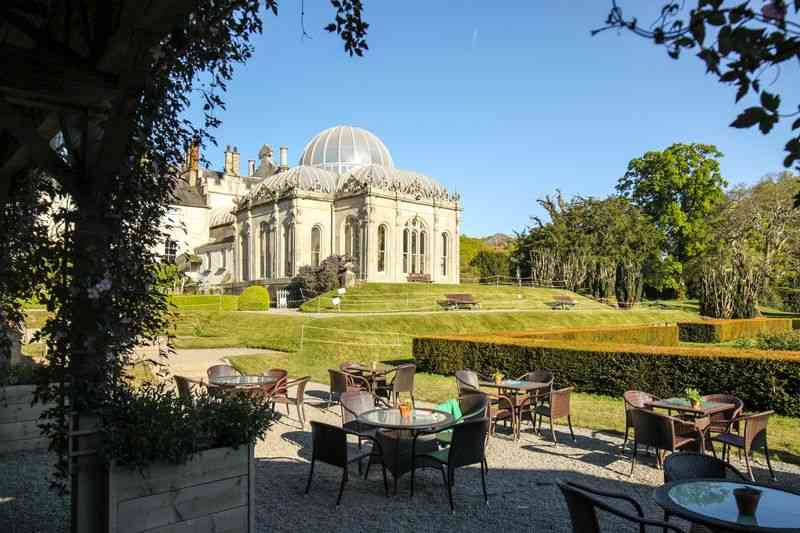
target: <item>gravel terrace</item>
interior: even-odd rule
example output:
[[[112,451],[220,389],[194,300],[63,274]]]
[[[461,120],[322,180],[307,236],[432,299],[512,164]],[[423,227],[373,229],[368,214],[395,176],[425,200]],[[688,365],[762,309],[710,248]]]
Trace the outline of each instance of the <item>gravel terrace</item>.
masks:
[[[418,470],[415,498],[409,496],[409,475],[400,478],[398,494],[386,499],[379,467],[371,470],[369,481],[359,478],[355,464],[339,509],[334,506],[342,470],[318,463],[310,495],[304,496],[311,452],[310,428],[302,429],[293,412],[292,419],[282,414],[256,449],[258,531],[268,532],[327,531],[482,531],[498,533],[504,531],[571,532],[563,498],[553,482],[558,478],[583,481],[596,487],[621,492],[633,496],[642,503],[648,516],[660,519],[661,511],[651,499],[652,488],[662,483],[662,472],[656,469],[653,455],[643,458],[632,478],[628,477],[630,461],[619,454],[620,437],[576,428],[576,443],[571,441],[566,427],[555,426],[560,445],[554,447],[546,430],[540,438],[527,430],[518,443],[502,430],[490,440],[487,456],[490,469],[487,479],[490,503],[488,507],[483,504],[479,468],[471,467],[457,471],[454,492],[456,514],[450,513],[440,474],[433,470]],[[47,491],[48,456],[44,453],[27,453],[0,457],[0,531],[14,533],[67,531],[68,502]],[[307,390],[306,415],[310,419],[340,424],[339,408],[325,409],[327,394],[323,387],[314,385]],[[774,461],[780,486],[800,490],[800,467]],[[758,481],[768,481],[767,469],[758,463],[755,470]],[[606,530],[617,532],[636,530],[609,523]]]

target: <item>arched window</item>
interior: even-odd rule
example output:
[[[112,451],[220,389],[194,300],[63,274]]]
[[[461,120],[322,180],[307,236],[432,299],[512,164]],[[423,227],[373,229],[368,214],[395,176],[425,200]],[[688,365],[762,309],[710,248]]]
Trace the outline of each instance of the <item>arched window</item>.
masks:
[[[418,234],[416,230],[411,232],[411,273],[418,273],[418,244],[417,240]]]
[[[444,277],[448,275],[448,257],[449,255],[448,244],[449,246],[447,233],[441,233],[441,244],[442,250],[441,255],[441,275]]]
[[[420,232],[419,236],[418,273],[425,273],[427,261],[426,260],[426,246],[427,236],[424,230]]]
[[[385,272],[387,245],[387,227],[383,225],[378,226],[377,241],[377,250],[378,254],[377,259],[377,268],[378,272]]]
[[[319,266],[320,262],[321,244],[321,230],[319,226],[314,226],[311,231],[311,265],[315,267]]]
[[[409,259],[410,243],[409,245],[410,237],[410,230],[406,228],[403,232],[403,273],[409,273]]]
[[[294,273],[294,226],[290,224],[286,224],[284,227],[284,260],[285,258],[284,273],[284,277],[292,277]]]
[[[344,254],[349,257],[353,258],[355,264],[359,264],[360,251],[361,251],[360,235],[357,220],[352,217],[348,217],[345,224],[345,245]]]

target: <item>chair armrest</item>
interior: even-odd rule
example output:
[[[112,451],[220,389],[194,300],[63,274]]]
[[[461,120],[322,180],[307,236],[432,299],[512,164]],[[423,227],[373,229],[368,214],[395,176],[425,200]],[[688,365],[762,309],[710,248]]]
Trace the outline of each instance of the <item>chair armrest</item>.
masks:
[[[351,383],[355,384],[356,380],[362,382],[367,391],[371,392],[372,388],[368,380],[360,376],[358,376],[351,374],[347,374],[349,379]]]

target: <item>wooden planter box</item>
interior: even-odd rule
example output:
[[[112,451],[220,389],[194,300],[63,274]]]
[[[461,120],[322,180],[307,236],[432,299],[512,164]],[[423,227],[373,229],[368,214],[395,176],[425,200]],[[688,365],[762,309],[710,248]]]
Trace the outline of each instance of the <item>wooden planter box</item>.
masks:
[[[255,531],[255,480],[253,447],[242,446],[237,449],[229,448],[217,448],[197,453],[184,465],[160,464],[150,466],[142,472],[110,465],[108,475],[108,531],[112,533],[157,532],[227,533]]]
[[[48,439],[42,435],[38,424],[41,413],[53,405],[37,403],[32,405],[35,387],[34,385],[16,385],[12,386],[0,387],[0,454],[26,450],[47,449],[48,445]]]

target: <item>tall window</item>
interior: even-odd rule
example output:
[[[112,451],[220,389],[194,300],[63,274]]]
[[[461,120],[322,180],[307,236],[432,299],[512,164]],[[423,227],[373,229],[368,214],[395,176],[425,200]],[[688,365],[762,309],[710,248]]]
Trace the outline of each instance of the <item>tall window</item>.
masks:
[[[270,261],[270,239],[269,235],[270,229],[267,223],[262,222],[260,225],[260,238],[259,242],[260,254],[259,258],[260,276],[263,279],[271,277],[270,267],[269,269]]]
[[[167,263],[173,263],[176,261],[178,242],[168,238],[165,242],[164,251],[164,255],[163,260]]]
[[[312,266],[316,267],[320,265],[321,242],[321,230],[319,226],[314,226],[311,231],[311,262]]]
[[[386,256],[386,241],[387,229],[385,225],[380,225],[378,228],[377,238],[378,242],[377,249],[378,254],[377,261],[377,268],[378,272],[385,272]]]
[[[427,237],[425,231],[421,231],[419,235],[419,239],[418,270],[419,273],[425,273],[426,269],[426,249]]]
[[[448,256],[449,252],[448,247],[448,237],[447,233],[441,233],[441,244],[442,250],[441,255],[441,275],[444,277],[448,275]]]
[[[294,227],[290,224],[286,224],[284,227],[284,247],[285,269],[284,274],[287,278],[293,276],[294,270]]]
[[[360,235],[357,220],[352,217],[348,217],[345,224],[345,247],[344,254],[353,258],[355,263],[359,264],[359,260],[361,248],[360,241]]]
[[[409,269],[409,265],[410,237],[410,229],[404,229],[403,234],[403,273],[408,273]]]
[[[221,253],[222,264],[221,267],[222,269],[226,269],[227,263],[227,250],[222,248]]]
[[[241,234],[241,242],[240,246],[241,256],[241,265],[242,281],[249,281],[250,277],[249,237],[249,233],[246,228]]]

